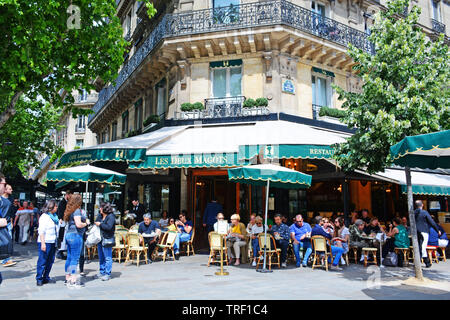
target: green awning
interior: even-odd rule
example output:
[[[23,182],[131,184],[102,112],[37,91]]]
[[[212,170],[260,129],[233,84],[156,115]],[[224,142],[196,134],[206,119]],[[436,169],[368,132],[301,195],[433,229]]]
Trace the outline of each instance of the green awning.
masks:
[[[332,159],[335,150],[331,146],[319,145],[292,145],[282,144],[280,145],[267,145],[263,146],[259,145],[248,145],[239,147],[239,160],[248,160],[257,156],[261,150],[261,146],[264,148],[264,157],[268,159]]]
[[[236,60],[232,60],[220,61],[210,62],[210,68],[217,68],[234,67],[241,66],[243,63],[242,59],[234,59]]]
[[[446,131],[407,137],[395,145],[390,148],[391,157],[394,159],[394,163],[400,166],[414,168],[430,169],[443,168],[450,168],[450,130],[446,130]]]
[[[314,72],[323,74],[330,77],[335,77],[335,74],[332,72],[326,70],[320,69],[322,68],[313,67],[312,70]]]
[[[412,185],[412,188],[413,194],[422,195],[447,196],[450,196],[450,186],[442,186],[420,185]],[[402,193],[407,193],[407,186],[405,185],[401,185],[401,189]]]
[[[71,163],[78,162],[108,161],[114,161],[139,162],[145,159],[146,148],[126,149],[117,149],[85,149],[77,150],[70,152],[66,153],[62,156],[60,161],[59,166]]]
[[[267,185],[267,181],[270,181],[270,186],[276,188],[299,189],[307,188],[311,186],[312,176],[290,169],[283,167],[270,164],[265,164],[263,165],[252,165],[229,169],[228,174],[230,181],[254,185],[261,186]]]
[[[63,169],[52,170],[47,172],[47,181],[72,182],[94,182],[110,184],[125,184],[126,180],[126,175],[122,174],[110,170],[88,165],[80,166]]]
[[[219,167],[233,167],[244,164],[239,162],[237,153],[218,153],[214,154],[200,154],[178,155],[154,155],[146,156],[145,162],[137,163],[130,163],[129,168],[132,169],[152,169],[175,168],[199,168],[206,167],[204,168]]]

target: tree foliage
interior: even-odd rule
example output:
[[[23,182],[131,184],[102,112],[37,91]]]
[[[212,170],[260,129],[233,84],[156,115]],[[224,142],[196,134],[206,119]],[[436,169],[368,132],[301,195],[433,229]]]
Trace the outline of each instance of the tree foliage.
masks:
[[[39,97],[62,110],[65,104],[70,106],[73,102],[70,98],[65,101],[58,93],[62,88],[68,92],[81,88],[89,91],[93,88],[92,81],[98,76],[106,82],[114,79],[122,62],[126,43],[122,36],[122,29],[119,19],[116,15],[115,0],[80,0],[75,3],[69,0],[50,0],[42,1],[20,0],[0,0],[0,42],[3,46],[0,50],[0,128],[16,113],[15,104],[23,94],[32,101]]]
[[[334,86],[341,100],[345,100],[343,107],[346,111],[346,116],[340,120],[350,127],[356,129],[356,133],[344,143],[337,146],[335,157],[346,172],[359,168],[366,168],[369,173],[380,171],[392,164],[389,154],[389,148],[406,136],[428,133],[450,128],[450,59],[448,47],[444,42],[444,34],[440,35],[438,39],[430,40],[418,24],[420,8],[415,5],[405,18],[401,15],[409,0],[395,0],[387,3],[387,10],[377,14],[369,39],[374,44],[375,54],[372,55],[350,45],[348,53],[357,64],[353,67],[364,82],[361,93],[346,92],[344,89]]]
[[[30,167],[35,167],[39,166],[41,159],[39,153],[51,155],[61,155],[61,150],[58,149],[51,134],[54,130],[61,128],[57,125],[60,116],[58,110],[50,104],[39,101],[30,102],[20,99],[16,105],[16,113],[0,130],[0,160],[3,166],[0,170],[6,173],[14,172],[16,169],[20,169],[24,174]]]

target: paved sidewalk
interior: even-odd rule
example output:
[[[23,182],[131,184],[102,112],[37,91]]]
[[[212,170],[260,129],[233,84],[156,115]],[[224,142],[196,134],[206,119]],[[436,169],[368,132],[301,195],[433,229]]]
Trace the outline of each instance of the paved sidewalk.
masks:
[[[226,268],[230,275],[220,277],[213,274],[218,270],[217,266],[207,267],[208,256],[198,254],[190,257],[182,256],[179,261],[158,261],[151,264],[138,266],[113,263],[112,280],[104,282],[93,278],[99,268],[97,259],[85,265],[85,270],[88,274],[84,281],[86,287],[79,289],[69,289],[64,286],[64,260],[56,259],[50,276],[56,280],[56,284],[47,284],[41,287],[36,286],[35,275],[37,256],[37,245],[33,243],[25,246],[15,245],[17,265],[12,267],[0,267],[4,280],[0,288],[0,299],[49,299],[53,300],[72,299],[102,300],[107,299],[198,299],[202,300],[217,299],[277,299],[287,300],[292,299],[350,299],[354,300],[371,299],[450,299],[450,261],[433,264],[432,268],[423,270],[427,278],[438,281],[438,287],[430,288],[401,284],[400,280],[404,280],[414,275],[412,266],[408,268],[372,267],[368,268],[352,264],[342,272],[326,271],[321,269],[301,268],[297,269],[292,264],[286,269],[274,269],[273,273],[266,274],[258,273],[249,265],[231,266]],[[181,282],[188,290],[179,290]]]

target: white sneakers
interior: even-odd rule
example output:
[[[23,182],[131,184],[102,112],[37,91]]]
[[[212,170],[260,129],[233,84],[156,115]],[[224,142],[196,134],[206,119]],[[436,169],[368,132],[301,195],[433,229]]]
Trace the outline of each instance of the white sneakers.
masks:
[[[284,263],[281,263],[281,267],[284,268],[286,268],[287,267],[286,262],[282,262]]]
[[[256,267],[257,264],[255,260],[252,262],[252,267]]]

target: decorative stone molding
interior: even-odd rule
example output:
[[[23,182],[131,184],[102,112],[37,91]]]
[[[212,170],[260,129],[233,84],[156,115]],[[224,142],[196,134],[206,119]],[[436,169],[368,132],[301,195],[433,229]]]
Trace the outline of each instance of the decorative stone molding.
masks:
[[[181,90],[185,90],[187,86],[187,78],[189,74],[190,66],[190,64],[185,60],[180,60],[176,62],[179,68],[180,82],[180,84]]]

